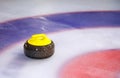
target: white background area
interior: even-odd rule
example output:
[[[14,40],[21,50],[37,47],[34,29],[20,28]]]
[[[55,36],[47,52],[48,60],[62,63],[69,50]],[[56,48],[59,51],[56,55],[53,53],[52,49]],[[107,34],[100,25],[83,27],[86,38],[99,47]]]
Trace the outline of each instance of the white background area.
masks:
[[[29,16],[42,15],[46,14],[61,13],[65,12],[82,11],[97,11],[116,10],[120,10],[120,0],[0,0],[0,21],[3,21],[13,19],[25,17]]]
[[[53,56],[47,59],[39,60],[31,59],[24,56],[21,48],[23,47],[24,41],[19,43],[12,46],[8,49],[0,56],[3,59],[0,59],[0,78],[59,78],[60,71],[66,62],[67,62],[78,56],[92,52],[96,51],[114,49],[120,49],[120,40],[119,42],[120,36],[120,28],[100,28],[96,29],[89,29],[79,30],[79,29],[62,32],[51,34],[48,35],[50,39],[51,39],[54,41],[55,45],[55,52]],[[105,70],[105,72],[109,73],[112,71]],[[111,76],[112,75],[117,72],[112,72]]]
[[[20,69],[20,72],[17,77],[20,78],[41,78],[59,78],[60,71],[64,65],[65,64],[69,61],[78,56],[96,51],[104,50],[115,49],[120,49],[120,41],[119,43],[120,35],[120,28],[101,28],[97,29],[92,29],[78,30],[80,29],[75,30],[71,30],[63,32],[62,32],[51,34],[48,35],[50,39],[52,39],[54,41],[55,45],[55,52],[53,56],[47,59],[43,60],[35,60],[25,61],[27,62],[25,66],[24,67]],[[14,55],[14,51],[17,54],[16,50],[11,48],[12,51],[11,51]],[[19,46],[15,48],[17,49],[19,49],[21,48],[19,47],[23,45],[18,45]],[[7,53],[6,51],[7,54],[4,55],[9,55],[8,51]],[[108,74],[110,72],[106,70]],[[12,58],[16,56],[12,56]],[[15,47],[15,46],[13,47],[14,49]],[[113,73],[115,73],[114,71]],[[47,76],[46,74],[47,72]],[[18,53],[19,55],[19,52]]]

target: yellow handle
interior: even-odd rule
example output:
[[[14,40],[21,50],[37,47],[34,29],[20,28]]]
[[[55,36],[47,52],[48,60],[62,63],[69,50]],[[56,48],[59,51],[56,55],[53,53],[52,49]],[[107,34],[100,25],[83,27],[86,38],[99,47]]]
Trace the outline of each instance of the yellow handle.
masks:
[[[32,36],[28,41],[29,44],[36,46],[43,46],[48,45],[52,42],[51,41],[45,34],[36,34],[32,35]]]

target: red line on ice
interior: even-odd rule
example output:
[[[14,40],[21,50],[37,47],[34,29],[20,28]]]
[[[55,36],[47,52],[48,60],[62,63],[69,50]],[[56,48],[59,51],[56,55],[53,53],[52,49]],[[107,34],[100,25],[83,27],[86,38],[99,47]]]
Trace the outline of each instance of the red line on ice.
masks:
[[[120,69],[120,50],[107,50],[103,51],[94,52],[81,56],[77,57],[66,64],[60,72],[60,78],[119,78],[118,75],[119,77]]]

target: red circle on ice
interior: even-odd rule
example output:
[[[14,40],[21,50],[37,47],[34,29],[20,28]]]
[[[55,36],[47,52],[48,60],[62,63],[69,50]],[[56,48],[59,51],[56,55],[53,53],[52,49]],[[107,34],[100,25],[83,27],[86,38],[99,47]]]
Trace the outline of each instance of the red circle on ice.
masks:
[[[120,78],[120,50],[104,50],[106,51],[101,51],[89,53],[88,54],[77,57],[72,60],[69,61],[63,68],[60,73],[60,78]]]

